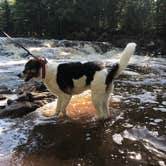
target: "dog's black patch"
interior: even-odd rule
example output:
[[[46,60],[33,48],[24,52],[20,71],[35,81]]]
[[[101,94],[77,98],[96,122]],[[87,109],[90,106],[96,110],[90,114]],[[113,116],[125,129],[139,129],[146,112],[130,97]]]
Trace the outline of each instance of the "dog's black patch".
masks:
[[[28,61],[25,66],[25,70],[31,70],[32,69],[39,70],[41,66],[40,62],[34,59],[32,59]]]
[[[100,63],[92,62],[80,63],[82,62],[72,62],[70,63],[65,63],[61,64],[58,66],[57,77],[57,82],[61,90],[65,92],[66,93],[71,94],[74,86],[73,80],[71,79],[78,79],[85,75],[87,77],[86,82],[87,87],[89,85],[93,79],[95,72],[101,70],[103,68],[101,64]]]
[[[116,72],[117,72],[119,68],[119,64],[117,63],[115,64],[106,68],[108,68],[108,75],[107,75],[105,83],[107,86],[106,87],[106,91],[108,89],[110,84],[114,78],[116,74]]]

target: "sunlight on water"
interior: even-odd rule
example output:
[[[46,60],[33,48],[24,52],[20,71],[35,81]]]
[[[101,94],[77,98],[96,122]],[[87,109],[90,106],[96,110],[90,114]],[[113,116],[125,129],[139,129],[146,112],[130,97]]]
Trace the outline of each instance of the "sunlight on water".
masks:
[[[140,153],[132,152],[128,152],[128,154],[129,154],[131,159],[141,160],[142,158],[141,154]]]

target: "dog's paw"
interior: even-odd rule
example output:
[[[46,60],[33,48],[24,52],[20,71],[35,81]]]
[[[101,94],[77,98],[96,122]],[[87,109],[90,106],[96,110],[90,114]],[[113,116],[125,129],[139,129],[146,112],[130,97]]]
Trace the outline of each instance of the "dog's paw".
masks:
[[[55,112],[54,116],[59,116],[60,112]]]
[[[62,112],[59,113],[55,115],[59,118],[62,118],[67,117],[66,113]]]
[[[63,117],[67,114],[65,114],[61,112],[60,112],[58,116],[59,117]]]

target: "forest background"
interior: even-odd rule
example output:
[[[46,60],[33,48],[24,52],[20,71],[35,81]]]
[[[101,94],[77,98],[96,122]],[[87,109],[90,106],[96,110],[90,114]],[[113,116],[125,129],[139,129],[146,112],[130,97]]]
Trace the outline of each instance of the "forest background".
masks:
[[[1,29],[12,35],[20,37],[25,37],[50,38],[61,40],[61,39],[76,40],[101,41],[108,41],[118,46],[125,44],[130,40],[133,40],[142,45],[146,45],[153,49],[159,47],[164,53],[166,49],[166,0],[0,0],[0,29]]]

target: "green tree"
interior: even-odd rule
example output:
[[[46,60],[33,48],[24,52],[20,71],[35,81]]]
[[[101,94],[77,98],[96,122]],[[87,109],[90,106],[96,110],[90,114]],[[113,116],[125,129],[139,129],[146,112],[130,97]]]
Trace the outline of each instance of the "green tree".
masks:
[[[144,37],[147,34],[160,34],[162,37],[166,32],[166,0],[118,0],[120,1],[112,0],[47,0],[15,0],[15,4],[10,3],[13,0],[0,0],[0,28],[6,30],[4,31],[13,32],[18,35],[31,36],[46,37],[50,37],[60,39],[67,38],[71,39],[92,40],[97,40],[104,32],[106,37],[110,38],[118,32],[128,35],[131,34]]]
[[[165,34],[166,36],[166,1],[164,0],[156,0],[155,3],[155,8],[156,6],[155,11],[155,19],[156,29],[157,33]]]
[[[12,22],[11,11],[9,3],[7,0],[3,0],[5,1],[1,1],[0,4],[0,19],[1,17],[0,22],[0,28],[8,32],[9,31],[13,28],[12,26]]]

